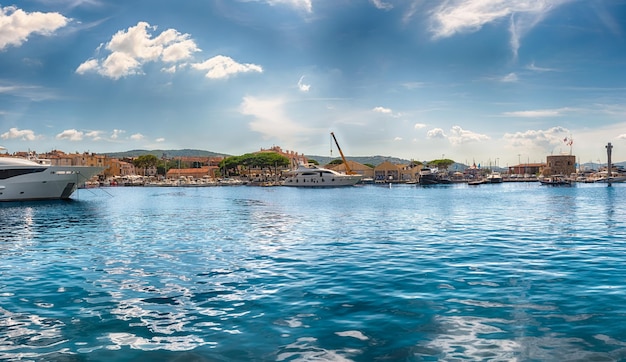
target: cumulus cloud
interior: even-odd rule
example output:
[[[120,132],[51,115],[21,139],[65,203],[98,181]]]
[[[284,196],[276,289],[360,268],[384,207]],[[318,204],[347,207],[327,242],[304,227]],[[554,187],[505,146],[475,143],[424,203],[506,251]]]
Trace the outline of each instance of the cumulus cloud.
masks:
[[[426,127],[426,124],[421,123],[416,123],[413,128],[417,130],[422,129]]]
[[[239,63],[227,56],[219,55],[200,63],[196,63],[191,65],[195,70],[207,71],[204,77],[211,79],[224,79],[236,74],[240,73],[255,72],[262,73],[263,71],[262,67],[258,65],[249,63]]]
[[[468,130],[464,130],[461,126],[456,125],[451,128],[447,135],[442,128],[436,128],[432,129],[427,132],[427,138],[434,139],[447,139],[453,145],[457,145],[469,143],[474,142],[478,142],[485,141],[490,139],[490,137],[486,135],[477,133]]]
[[[67,129],[69,130],[65,130],[60,133],[56,135],[56,139],[63,140],[76,141],[80,141],[83,139],[84,133],[81,131],[74,129]]]
[[[78,66],[75,73],[82,74],[90,72],[96,72],[100,75],[114,79],[139,74],[143,74],[142,67],[147,62],[162,62],[168,64],[177,63],[191,58],[192,54],[200,50],[188,34],[182,34],[174,29],[168,29],[153,37],[149,31],[158,29],[145,22],[138,22],[138,24],[125,30],[118,31],[104,47],[100,46],[98,50],[105,49],[111,53],[104,58],[90,58]]]
[[[131,141],[132,140],[137,141],[141,140],[145,138],[145,136],[139,133],[137,133],[130,136]]]
[[[387,114],[391,114],[392,112],[392,110],[391,109],[378,106],[378,107],[373,108],[372,111],[379,113]]]
[[[165,138],[157,138],[155,141],[159,143],[161,143],[165,141]]]
[[[503,139],[509,144],[514,147],[540,149],[543,151],[551,152],[554,147],[563,144],[563,140],[568,137],[569,130],[560,126],[554,127],[545,130],[528,130],[524,132],[508,133],[504,134]]]
[[[443,129],[439,128],[435,128],[430,130],[427,132],[427,138],[433,139],[438,138],[445,138],[447,137]]]
[[[101,131],[89,131],[84,133],[85,137],[91,138],[93,141],[97,141],[102,139],[102,136],[103,132]]]
[[[0,137],[3,139],[19,139],[27,141],[33,141],[40,138],[40,136],[36,136],[33,130],[20,130],[17,128],[11,128],[6,132],[1,134]]]
[[[561,5],[574,0],[531,1],[527,0],[510,0],[504,1],[482,0],[451,0],[442,2],[431,14],[431,29],[434,38],[443,38],[452,36],[456,34],[475,32],[481,29],[484,25],[504,19],[509,19],[510,45],[512,51],[516,57],[520,44],[520,39],[549,14],[549,12]]]
[[[4,8],[0,7],[0,51],[10,46],[21,46],[31,35],[36,34],[47,36],[53,35],[55,31],[67,25],[70,20],[64,16],[58,13],[26,12],[14,6],[8,6]]]
[[[462,129],[460,126],[453,126],[448,137],[451,144],[455,145],[468,143],[475,142],[485,141],[490,139],[490,137],[486,135],[477,133],[467,130]]]
[[[114,140],[118,139],[118,138],[127,131],[124,130],[114,129],[111,134],[110,138]]]
[[[298,82],[298,87],[300,91],[304,92],[308,92],[310,88],[310,85],[303,82],[304,76],[301,76]]]

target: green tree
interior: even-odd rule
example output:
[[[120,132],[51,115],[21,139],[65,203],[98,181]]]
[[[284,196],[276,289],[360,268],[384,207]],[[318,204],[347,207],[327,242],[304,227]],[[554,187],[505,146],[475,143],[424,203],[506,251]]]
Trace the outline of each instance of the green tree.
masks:
[[[330,165],[338,165],[343,164],[343,160],[341,159],[334,159],[336,160],[332,160],[329,164]]]
[[[249,153],[239,156],[231,156],[226,158],[220,162],[219,167],[227,172],[227,171],[232,170],[234,174],[239,174],[241,169],[247,169],[248,171],[252,168],[257,168],[261,170],[268,169],[271,171],[273,166],[275,175],[278,171],[278,167],[284,167],[289,166],[290,163],[288,158],[277,153],[273,152],[261,152],[259,153]]]
[[[143,169],[144,171],[148,168],[155,167],[159,162],[158,158],[156,156],[149,154],[145,155],[138,156],[136,159],[135,158],[132,162],[135,167],[139,169]]]
[[[428,162],[428,165],[434,166],[440,168],[447,169],[450,165],[454,164],[454,161],[450,159],[438,159]]]
[[[234,174],[238,174],[239,173],[238,169],[240,164],[241,164],[241,156],[231,156],[226,158],[225,158],[219,163],[219,167],[222,171],[223,169],[224,175],[230,173],[227,171],[232,170]]]

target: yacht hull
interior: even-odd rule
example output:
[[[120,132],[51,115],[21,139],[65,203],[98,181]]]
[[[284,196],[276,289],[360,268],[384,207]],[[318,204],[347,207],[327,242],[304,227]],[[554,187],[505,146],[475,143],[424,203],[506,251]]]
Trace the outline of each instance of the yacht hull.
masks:
[[[352,175],[342,174],[335,171],[315,166],[316,165],[300,165],[297,169],[290,172],[288,177],[283,181],[283,186],[296,187],[321,188],[336,187],[352,186],[359,182],[364,177],[360,175]]]
[[[13,166],[0,168],[0,201],[19,201],[42,200],[69,199],[77,188],[92,177],[103,171],[103,167],[77,166],[46,166],[34,164],[30,165]]]
[[[360,176],[344,175],[346,176],[342,176],[328,177],[327,178],[321,177],[294,177],[285,179],[283,185],[293,187],[335,187],[352,186],[360,181],[362,177]]]

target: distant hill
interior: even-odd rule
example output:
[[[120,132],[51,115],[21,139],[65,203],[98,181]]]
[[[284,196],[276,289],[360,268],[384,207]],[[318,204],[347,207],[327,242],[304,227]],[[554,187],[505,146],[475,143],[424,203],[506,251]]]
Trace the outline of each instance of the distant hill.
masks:
[[[222,156],[227,157],[231,155],[209,151],[194,149],[166,150],[151,150],[137,149],[121,152],[114,152],[102,153],[105,155],[115,158],[136,157],[149,154],[161,158],[165,154],[167,158],[184,157],[215,157]],[[347,159],[364,164],[378,165],[385,161],[388,161],[397,164],[407,164],[411,161],[394,157],[386,156],[363,156],[361,157],[347,157]],[[305,156],[309,159],[315,160],[322,165],[327,164],[336,159],[340,159],[340,157],[314,156]]]
[[[203,150],[193,149],[167,150],[147,150],[137,149],[123,152],[115,152],[101,153],[108,156],[116,158],[135,157],[150,154],[160,158],[165,154],[167,158],[184,157],[218,157],[220,156],[227,157],[232,155]],[[348,159],[363,164],[368,164],[376,166],[386,161],[396,164],[407,164],[411,162],[410,160],[389,156],[365,156],[345,157]],[[316,161],[321,165],[325,165],[334,160],[340,159],[340,156],[333,157],[314,155],[308,155],[305,157]],[[449,170],[461,171],[469,166],[459,163],[455,163],[449,167]],[[583,163],[582,166],[588,169],[598,169],[598,163]],[[621,166],[626,168],[626,162],[614,162],[614,166]],[[506,172],[507,168],[501,168],[493,167],[499,171]],[[600,165],[606,166],[606,161]]]
[[[407,160],[389,156],[358,156],[354,157],[346,157],[346,159],[357,162],[363,164],[370,164],[376,166],[386,161],[396,164],[407,164],[411,162],[410,160]],[[325,165],[329,163],[334,160],[340,159],[340,157],[334,157],[311,155],[305,155],[309,160],[313,160],[317,161],[321,165]]]
[[[144,155],[153,155],[160,159],[164,154],[169,158],[184,157],[217,157],[222,156],[227,157],[231,155],[202,150],[194,149],[168,150],[146,150],[136,149],[138,150],[133,150],[121,152],[117,152],[103,153],[105,155],[115,158],[136,157]]]

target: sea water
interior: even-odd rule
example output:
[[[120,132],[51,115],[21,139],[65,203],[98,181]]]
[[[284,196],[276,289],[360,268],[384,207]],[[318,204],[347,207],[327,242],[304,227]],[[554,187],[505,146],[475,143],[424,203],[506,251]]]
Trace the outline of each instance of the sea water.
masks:
[[[534,182],[476,186],[460,185],[429,187],[394,185],[322,189],[241,186],[196,188],[127,187],[79,190],[70,201],[0,203],[0,361],[353,361],[613,361],[626,360],[626,185],[580,184],[574,187],[546,187]]]

